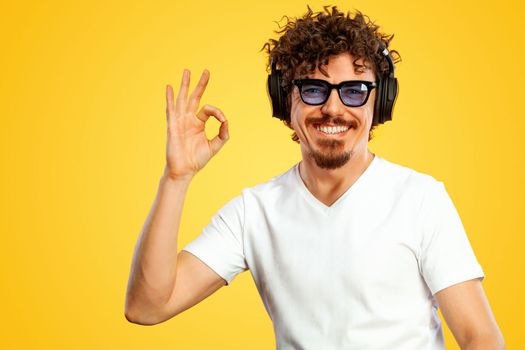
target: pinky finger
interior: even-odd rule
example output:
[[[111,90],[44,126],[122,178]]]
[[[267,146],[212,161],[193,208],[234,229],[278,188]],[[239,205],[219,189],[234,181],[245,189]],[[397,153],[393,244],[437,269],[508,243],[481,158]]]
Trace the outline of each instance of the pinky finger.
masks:
[[[169,119],[174,113],[174,107],[173,100],[174,96],[173,89],[170,85],[167,85],[166,88],[166,117]]]

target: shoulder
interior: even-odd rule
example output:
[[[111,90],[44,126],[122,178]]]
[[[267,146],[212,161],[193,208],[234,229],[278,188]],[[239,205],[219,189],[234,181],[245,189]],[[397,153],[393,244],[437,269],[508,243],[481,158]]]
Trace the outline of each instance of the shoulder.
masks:
[[[418,170],[386,159],[382,157],[379,157],[381,168],[380,175],[384,180],[392,185],[398,186],[403,188],[406,190],[425,191],[430,187],[436,187],[443,183],[433,176],[427,173]]]
[[[246,213],[254,209],[254,205],[258,206],[262,204],[265,205],[271,205],[279,201],[284,197],[289,196],[290,193],[294,191],[294,172],[297,164],[295,164],[287,170],[277,175],[272,177],[266,181],[250,187],[246,187],[242,188],[241,193],[239,193],[220,208],[218,212],[219,216],[230,217],[244,217]]]
[[[416,210],[420,210],[425,201],[429,200],[428,198],[444,191],[444,186],[443,182],[431,175],[420,170],[379,157],[379,164],[378,179],[377,183],[381,193],[386,196],[393,198],[397,202],[401,201],[407,203],[411,203],[412,208]]]
[[[294,189],[295,181],[296,163],[288,169],[272,177],[266,181],[250,187],[244,188],[242,192],[244,196],[259,197],[277,196],[281,195],[290,191]]]

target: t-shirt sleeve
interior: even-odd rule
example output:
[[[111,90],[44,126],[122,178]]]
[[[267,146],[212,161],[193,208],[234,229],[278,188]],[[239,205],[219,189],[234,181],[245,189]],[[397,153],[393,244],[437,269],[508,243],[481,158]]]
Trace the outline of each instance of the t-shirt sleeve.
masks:
[[[244,255],[243,244],[244,206],[243,195],[241,194],[231,200],[216,213],[198,236],[187,244],[183,249],[197,257],[223,278],[225,278],[228,286],[236,275],[248,269]]]
[[[484,273],[481,266],[478,262],[469,241],[458,213],[442,182],[434,180],[427,189],[421,208],[421,220],[422,234],[419,261],[421,272],[430,290],[432,295],[449,286],[475,278],[484,278]]]

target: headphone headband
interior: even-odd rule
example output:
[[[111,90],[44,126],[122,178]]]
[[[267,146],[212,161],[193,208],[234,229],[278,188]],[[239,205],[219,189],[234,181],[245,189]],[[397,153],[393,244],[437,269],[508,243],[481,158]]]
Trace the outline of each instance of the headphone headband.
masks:
[[[386,59],[389,66],[389,75],[393,77],[395,68],[394,65],[392,58],[387,48],[383,45],[382,48],[381,52]]]

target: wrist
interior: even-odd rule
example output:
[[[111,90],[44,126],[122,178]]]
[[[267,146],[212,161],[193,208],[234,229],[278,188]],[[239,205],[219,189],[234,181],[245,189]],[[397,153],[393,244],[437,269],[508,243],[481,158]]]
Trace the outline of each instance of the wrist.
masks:
[[[163,182],[174,183],[178,183],[185,184],[183,183],[189,184],[194,176],[192,174],[184,175],[176,175],[170,174],[166,168],[165,168],[163,173],[161,177],[161,181]]]

